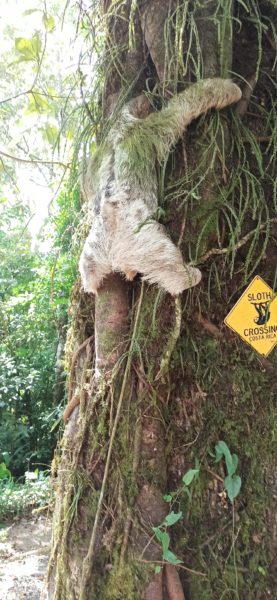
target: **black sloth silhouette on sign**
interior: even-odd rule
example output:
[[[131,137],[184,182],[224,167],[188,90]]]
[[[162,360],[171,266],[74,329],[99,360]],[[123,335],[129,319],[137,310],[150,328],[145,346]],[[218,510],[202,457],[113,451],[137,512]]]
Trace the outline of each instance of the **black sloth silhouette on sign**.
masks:
[[[258,317],[254,318],[254,322],[258,325],[263,325],[267,323],[270,318],[269,305],[269,301],[265,302],[257,303],[251,303],[255,308],[258,314]]]

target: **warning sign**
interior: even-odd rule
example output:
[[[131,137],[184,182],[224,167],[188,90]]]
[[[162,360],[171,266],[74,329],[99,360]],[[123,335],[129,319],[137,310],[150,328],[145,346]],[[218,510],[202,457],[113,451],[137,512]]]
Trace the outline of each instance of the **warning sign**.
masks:
[[[277,296],[261,277],[256,276],[227,316],[224,321],[227,326],[240,335],[241,338],[255,349],[259,353],[265,356],[269,354],[277,343]]]

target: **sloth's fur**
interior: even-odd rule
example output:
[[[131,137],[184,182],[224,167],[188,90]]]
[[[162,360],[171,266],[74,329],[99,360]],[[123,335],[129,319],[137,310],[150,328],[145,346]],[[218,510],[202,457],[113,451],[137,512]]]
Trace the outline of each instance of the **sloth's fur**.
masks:
[[[212,108],[220,109],[238,101],[242,95],[240,89],[229,80],[217,79],[208,79],[195,84],[171,99],[165,108],[142,119],[132,116],[130,109],[126,106],[108,136],[102,149],[96,158],[89,166],[85,179],[84,188],[93,212],[93,224],[84,246],[80,261],[80,271],[84,289],[88,292],[96,293],[104,278],[112,272],[120,272],[131,281],[137,273],[141,273],[143,279],[159,286],[171,294],[176,295],[200,282],[201,274],[198,269],[185,265],[180,251],[169,238],[163,226],[153,219],[158,206],[157,189],[156,161],[163,162],[171,148],[182,134],[191,121]]]

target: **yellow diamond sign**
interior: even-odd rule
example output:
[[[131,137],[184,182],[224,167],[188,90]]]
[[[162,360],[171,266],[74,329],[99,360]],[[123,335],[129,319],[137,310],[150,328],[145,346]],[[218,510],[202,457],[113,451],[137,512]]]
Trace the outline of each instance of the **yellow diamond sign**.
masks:
[[[256,276],[244,292],[238,301],[227,316],[224,321],[227,326],[240,335],[240,337],[262,355],[267,356],[277,343],[277,296],[266,282],[261,277]]]

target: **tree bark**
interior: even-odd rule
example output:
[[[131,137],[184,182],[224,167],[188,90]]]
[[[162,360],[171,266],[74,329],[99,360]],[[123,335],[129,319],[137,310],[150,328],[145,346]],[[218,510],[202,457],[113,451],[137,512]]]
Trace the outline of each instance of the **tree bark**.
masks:
[[[202,287],[175,300],[140,282],[127,283],[117,274],[106,279],[94,301],[87,295],[76,292],[71,335],[73,343],[69,401],[74,400],[74,411],[68,410],[58,474],[51,554],[48,571],[48,600],[69,600],[172,600],[222,598],[263,599],[264,585],[273,599],[271,570],[272,541],[265,531],[267,519],[272,523],[272,498],[268,502],[261,483],[264,475],[270,489],[268,465],[271,459],[271,416],[273,397],[272,381],[257,357],[222,328],[222,321],[233,301],[233,288],[242,289],[244,264],[249,258],[237,254],[234,280],[225,275],[226,264],[220,255],[205,269]],[[106,27],[108,67],[103,103],[103,113],[107,119],[115,105],[149,90],[149,72],[153,91],[158,88],[168,95],[185,86],[179,75],[189,78],[226,75],[234,68],[244,77],[239,54],[245,42],[254,46],[254,60],[259,54],[260,39],[253,23],[254,8],[249,18],[241,2],[193,2],[140,1],[136,12],[131,1],[115,3],[106,0],[103,4]],[[201,254],[226,237],[226,225],[219,230],[218,207],[221,187],[237,190],[247,184],[236,182],[234,168],[253,151],[253,141],[245,154],[235,149],[234,135],[239,149],[241,132],[235,128],[229,133],[231,120],[226,111],[223,126],[213,132],[216,114],[205,119],[204,130],[193,125],[176,150],[166,169],[166,224],[187,259],[189,246]],[[224,439],[239,456],[243,487],[242,494],[231,506],[224,490],[224,465],[216,466],[208,453],[219,439]],[[248,213],[235,203],[231,206],[235,233],[239,214],[242,228],[248,230],[251,219],[266,209],[248,201]],[[181,568],[165,558],[166,552],[153,529],[160,528],[161,533],[170,534],[169,550],[182,560]],[[183,486],[182,477],[194,464],[197,457],[201,462],[201,475],[189,486]],[[266,98],[267,118],[270,112],[271,80],[257,82],[258,98]],[[275,58],[263,40],[263,70],[271,70]],[[268,195],[272,189],[272,163],[261,153],[268,179],[265,184]],[[183,513],[182,520],[172,527],[163,525],[168,512]],[[261,248],[265,248],[262,230],[249,259],[254,263]],[[269,259],[262,275],[273,283],[273,269]],[[251,156],[247,168],[253,181],[258,167]],[[195,203],[184,200],[184,192],[197,189]],[[264,14],[275,18],[276,12],[266,3]],[[256,134],[251,118],[245,127]],[[225,163],[225,157],[232,149],[232,159]],[[203,228],[211,214],[212,226]],[[253,563],[257,581],[250,575]],[[262,400],[266,392],[268,405],[264,406]],[[262,423],[255,416],[260,409]],[[198,160],[202,168],[194,169]]]

